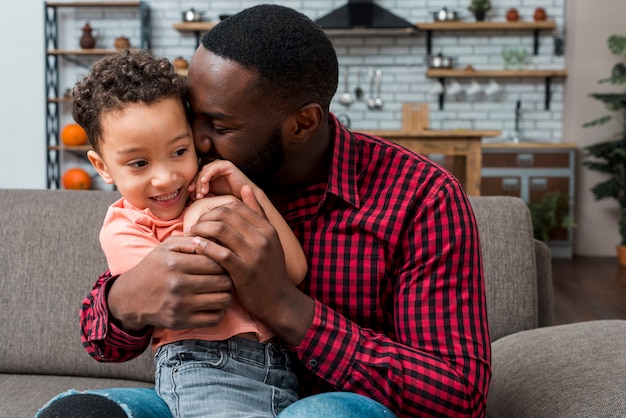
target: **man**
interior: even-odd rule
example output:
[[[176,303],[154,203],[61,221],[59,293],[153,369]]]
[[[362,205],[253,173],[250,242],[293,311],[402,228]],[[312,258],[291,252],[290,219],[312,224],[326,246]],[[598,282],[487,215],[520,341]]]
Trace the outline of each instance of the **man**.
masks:
[[[389,416],[389,410],[400,416],[484,416],[490,373],[490,349],[478,233],[470,205],[456,179],[430,161],[388,141],[346,130],[328,110],[337,86],[338,62],[330,40],[311,20],[296,11],[276,5],[260,5],[234,15],[206,33],[190,64],[188,76],[192,125],[197,151],[204,163],[215,158],[228,159],[264,189],[299,238],[308,259],[309,274],[298,288],[289,281],[276,233],[253,200],[225,205],[203,216],[190,232],[194,237],[172,237],[159,246],[135,268],[117,278],[104,273],[84,303],[80,317],[86,350],[99,361],[125,361],[138,355],[148,346],[153,327],[182,328],[209,326],[217,323],[235,291],[241,306],[271,327],[290,348],[302,369],[299,375],[302,399],[285,410],[281,416],[324,416],[324,406],[332,416]]]

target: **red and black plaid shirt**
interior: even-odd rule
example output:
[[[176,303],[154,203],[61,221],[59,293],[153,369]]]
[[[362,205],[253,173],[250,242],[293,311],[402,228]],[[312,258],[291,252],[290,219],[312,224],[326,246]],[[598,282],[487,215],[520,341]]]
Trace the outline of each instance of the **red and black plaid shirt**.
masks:
[[[316,300],[315,318],[302,343],[293,348],[303,367],[300,385],[303,396],[322,391],[350,391],[374,398],[402,417],[433,416],[484,416],[490,373],[490,348],[478,232],[471,208],[456,179],[428,160],[386,140],[347,131],[332,117],[335,132],[333,161],[328,183],[312,186],[291,202],[283,214],[303,246],[311,270],[300,288]],[[106,272],[85,300],[81,312],[83,339],[87,351],[99,361],[124,361],[139,355],[149,344],[150,334],[140,337],[129,336],[109,321],[104,289],[111,278]]]

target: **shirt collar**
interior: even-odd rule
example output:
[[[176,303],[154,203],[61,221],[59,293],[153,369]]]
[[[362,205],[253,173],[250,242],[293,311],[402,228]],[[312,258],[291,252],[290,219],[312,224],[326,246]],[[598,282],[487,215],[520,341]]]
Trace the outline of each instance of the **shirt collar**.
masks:
[[[358,154],[357,143],[355,135],[341,124],[333,113],[329,113],[329,124],[331,129],[334,133],[332,142],[333,150],[332,162],[328,181],[327,192],[332,194],[358,208],[360,204],[357,183],[358,163],[357,158]]]

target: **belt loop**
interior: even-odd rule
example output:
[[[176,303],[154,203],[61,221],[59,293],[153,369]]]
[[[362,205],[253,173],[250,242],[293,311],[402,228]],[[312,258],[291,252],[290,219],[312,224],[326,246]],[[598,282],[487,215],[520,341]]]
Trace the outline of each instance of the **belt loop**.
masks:
[[[237,356],[238,350],[237,339],[235,338],[229,338],[226,340],[228,344],[228,353],[231,358],[236,358]]]
[[[290,367],[290,357],[286,350],[282,348],[271,343],[267,343],[265,348],[266,364],[268,366],[283,366]]]

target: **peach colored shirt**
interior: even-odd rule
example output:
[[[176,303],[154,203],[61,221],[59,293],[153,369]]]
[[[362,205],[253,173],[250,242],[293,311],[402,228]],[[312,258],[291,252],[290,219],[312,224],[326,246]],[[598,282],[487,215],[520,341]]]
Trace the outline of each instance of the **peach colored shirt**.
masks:
[[[133,206],[122,197],[110,206],[105,217],[100,234],[100,243],[106,257],[109,269],[113,275],[122,274],[135,266],[151,251],[164,240],[170,236],[183,235],[183,215],[173,220],[163,220],[156,217],[147,209],[142,210]],[[226,311],[222,320],[216,326],[203,328],[176,330],[160,328],[155,328],[152,341],[152,346],[154,350],[165,344],[186,339],[216,340],[224,340],[241,333],[255,333],[259,341],[266,341],[274,335],[273,331],[249,314],[240,306],[235,297],[234,301]]]

